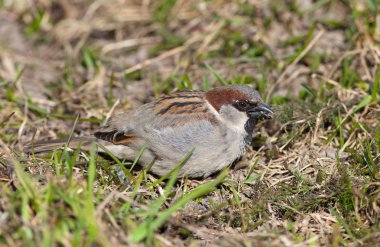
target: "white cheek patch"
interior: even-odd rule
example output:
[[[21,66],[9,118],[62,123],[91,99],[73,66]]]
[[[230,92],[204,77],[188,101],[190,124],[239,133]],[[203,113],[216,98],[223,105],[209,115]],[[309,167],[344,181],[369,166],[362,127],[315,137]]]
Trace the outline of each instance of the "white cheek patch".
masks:
[[[213,115],[219,120],[230,128],[234,129],[239,132],[245,132],[245,125],[249,118],[245,112],[238,111],[237,109],[230,105],[224,105],[220,108],[220,112],[216,111],[207,101],[206,103],[208,107],[208,108]]]
[[[237,109],[230,105],[223,105],[220,110],[220,116],[223,120],[229,127],[234,128],[240,132],[241,131],[245,131],[245,125],[249,118],[245,112],[238,111]]]

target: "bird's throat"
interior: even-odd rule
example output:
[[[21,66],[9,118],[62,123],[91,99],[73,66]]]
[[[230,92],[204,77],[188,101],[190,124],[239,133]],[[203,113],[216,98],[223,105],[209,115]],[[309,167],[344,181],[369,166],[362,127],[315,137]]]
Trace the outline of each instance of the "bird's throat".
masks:
[[[245,127],[246,135],[244,139],[246,145],[250,145],[252,141],[252,139],[253,131],[258,121],[257,119],[253,118],[249,118],[246,123],[244,127]]]

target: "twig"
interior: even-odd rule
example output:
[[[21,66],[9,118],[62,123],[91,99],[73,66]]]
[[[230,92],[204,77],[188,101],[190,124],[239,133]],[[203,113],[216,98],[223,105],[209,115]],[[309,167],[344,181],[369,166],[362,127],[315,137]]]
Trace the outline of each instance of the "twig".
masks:
[[[344,53],[338,60],[334,65],[330,71],[326,76],[328,78],[332,78],[333,75],[343,60],[347,57],[353,55],[359,54],[364,50],[368,50],[366,49],[356,49],[358,50],[349,51]]]
[[[120,103],[120,99],[117,99],[116,101],[111,108],[109,112],[108,112],[104,121],[102,124],[102,126],[105,126],[111,117],[115,109]]]
[[[183,45],[185,46],[180,46],[163,53],[156,57],[151,59],[148,59],[127,69],[125,70],[124,71],[125,74],[128,74],[139,70],[145,67],[158,62],[165,59],[175,55],[184,51],[187,49],[187,46]]]
[[[201,53],[205,52],[206,49],[212,41],[213,40],[214,40],[217,35],[224,26],[225,25],[225,21],[223,20],[224,21],[220,21],[217,23],[213,24],[211,29],[214,30],[210,34],[206,36],[200,47],[198,48],[197,53],[197,54],[201,54]]]
[[[118,42],[108,44],[104,46],[101,50],[101,54],[105,54],[115,50],[118,50],[132,47],[140,45],[144,45],[156,43],[160,41],[162,39],[158,37],[144,37],[142,38],[129,39]]]
[[[287,67],[276,81],[269,90],[267,97],[268,98],[270,97],[275,89],[279,84],[288,74],[299,61],[309,52],[322,36],[326,30],[322,29],[317,34],[309,43],[306,47],[291,64],[290,63]]]
[[[328,83],[338,88],[346,91],[355,95],[361,95],[361,93],[353,90],[351,89],[345,88],[338,82],[322,75],[317,74],[313,74],[312,77],[314,77],[315,79],[315,77],[327,82]]]

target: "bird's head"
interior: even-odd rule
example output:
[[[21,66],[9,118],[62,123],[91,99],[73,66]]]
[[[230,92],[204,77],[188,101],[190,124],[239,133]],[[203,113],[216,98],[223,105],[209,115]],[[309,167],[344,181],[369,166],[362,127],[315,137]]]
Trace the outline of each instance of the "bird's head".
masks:
[[[250,129],[261,119],[271,119],[273,112],[270,107],[265,104],[257,91],[246,85],[231,85],[233,86],[218,87],[211,90],[206,93],[206,99],[211,106],[217,111],[219,115],[227,124],[239,126],[243,125],[246,129],[248,123]]]

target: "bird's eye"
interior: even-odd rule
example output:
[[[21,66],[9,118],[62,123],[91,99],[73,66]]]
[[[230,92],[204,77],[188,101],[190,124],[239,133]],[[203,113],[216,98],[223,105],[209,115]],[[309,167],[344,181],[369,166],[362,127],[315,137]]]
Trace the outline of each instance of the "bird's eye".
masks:
[[[246,109],[249,105],[249,103],[247,101],[243,100],[237,100],[234,105],[235,105],[236,108],[240,110],[246,110]]]

